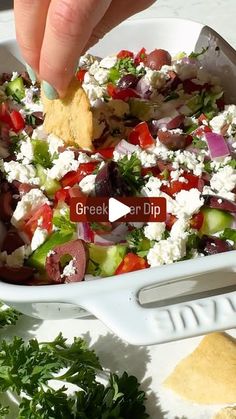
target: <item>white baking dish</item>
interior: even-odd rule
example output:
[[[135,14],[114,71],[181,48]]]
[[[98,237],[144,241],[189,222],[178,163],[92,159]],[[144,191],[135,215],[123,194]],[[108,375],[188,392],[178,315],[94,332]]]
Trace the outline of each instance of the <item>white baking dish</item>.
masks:
[[[132,344],[145,345],[170,341],[224,329],[236,327],[236,292],[234,291],[236,282],[236,250],[227,253],[181,262],[170,265],[109,278],[64,285],[44,286],[22,286],[0,283],[0,299],[26,314],[43,319],[57,319],[79,317],[92,314],[105,323],[116,334]],[[103,56],[121,49],[139,50],[143,45],[150,50],[156,48],[165,48],[173,54],[182,51],[200,50],[204,46],[211,45],[205,56],[205,64],[209,70],[219,75],[226,92],[226,100],[231,103],[236,103],[236,71],[236,52],[216,33],[208,27],[194,22],[176,19],[147,19],[124,23],[108,35],[91,52]],[[15,57],[20,58],[15,40],[11,40],[0,46],[0,71],[21,70],[21,65]]]

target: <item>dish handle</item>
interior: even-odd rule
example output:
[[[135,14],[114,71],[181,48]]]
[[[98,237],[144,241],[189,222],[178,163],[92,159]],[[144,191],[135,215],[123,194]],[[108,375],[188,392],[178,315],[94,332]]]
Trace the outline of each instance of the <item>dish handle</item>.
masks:
[[[97,285],[102,287],[101,292],[96,288],[91,292],[83,295],[79,304],[86,310],[93,314],[121,338],[131,344],[138,345],[151,345],[204,334],[214,331],[234,328],[236,324],[236,295],[235,286],[236,282],[235,273],[235,250],[229,256],[224,254],[203,258],[200,263],[196,260],[187,261],[150,270],[150,276],[145,275],[145,271],[133,272],[131,276],[123,275],[115,281],[107,279]],[[144,306],[140,304],[139,298],[140,290],[148,286],[152,290],[154,285],[159,299],[156,306]],[[231,272],[231,283],[226,281],[225,271]],[[213,291],[213,295],[209,295],[209,291]],[[206,275],[211,273],[211,279]],[[217,285],[217,274],[219,284]],[[193,293],[191,290],[198,291]]]

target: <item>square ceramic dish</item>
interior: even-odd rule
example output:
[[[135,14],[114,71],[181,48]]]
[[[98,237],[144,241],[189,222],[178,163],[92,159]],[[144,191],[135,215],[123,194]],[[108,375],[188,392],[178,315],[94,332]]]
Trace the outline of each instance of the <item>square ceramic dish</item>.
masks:
[[[236,274],[236,250],[230,252],[176,263],[171,265],[135,272],[114,277],[64,285],[46,286],[22,286],[0,283],[0,299],[28,315],[43,319],[76,318],[92,314],[102,321],[117,335],[130,343],[138,345],[147,345],[170,341],[207,333],[213,331],[236,327]],[[226,102],[236,103],[236,63],[236,53],[218,34],[208,27],[194,22],[175,19],[147,19],[123,23],[109,34],[96,46],[92,49],[92,53],[101,56],[123,49],[138,50],[144,46],[150,50],[157,48],[165,48],[172,54],[182,51],[189,53],[194,50],[201,51],[202,47],[210,46],[204,56],[205,66],[210,71],[219,76],[226,93]],[[20,58],[15,39],[0,45],[0,71],[21,70]]]

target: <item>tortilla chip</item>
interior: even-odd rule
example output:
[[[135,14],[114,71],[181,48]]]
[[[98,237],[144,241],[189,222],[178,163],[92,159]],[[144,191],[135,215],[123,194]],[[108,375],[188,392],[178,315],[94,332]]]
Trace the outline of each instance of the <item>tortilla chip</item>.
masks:
[[[236,402],[236,339],[224,333],[215,333],[205,336],[195,351],[179,363],[169,377],[165,380],[164,385],[180,395],[184,399],[201,404],[232,404]]]
[[[60,138],[68,145],[75,145],[83,149],[93,149],[92,139],[93,135],[93,122],[92,113],[90,107],[90,103],[87,96],[80,83],[75,77],[70,84],[66,96],[62,99],[48,100],[42,90],[42,101],[45,115],[44,126],[45,130],[48,134],[52,133]]]
[[[236,407],[228,407],[221,409],[214,417],[213,419],[236,419]]]

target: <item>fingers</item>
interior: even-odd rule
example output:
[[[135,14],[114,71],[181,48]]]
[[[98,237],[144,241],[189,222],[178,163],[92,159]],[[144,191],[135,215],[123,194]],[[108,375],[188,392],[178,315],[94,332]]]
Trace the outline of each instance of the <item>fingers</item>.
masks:
[[[113,0],[109,8],[103,17],[94,29],[90,38],[84,50],[84,52],[99,41],[103,36],[113,28],[129,17],[151,6],[157,0]]]
[[[44,32],[49,4],[50,4],[50,0],[14,0],[14,7],[16,30],[16,36],[24,58],[27,63],[38,73],[39,67],[40,53],[41,47],[43,40]]]
[[[50,98],[56,98],[58,93],[63,96],[74,72],[80,55],[92,33],[93,29],[104,15],[112,0],[52,0],[50,4],[41,52],[40,61],[40,66],[39,70],[41,79],[47,82],[43,84],[46,95]]]

